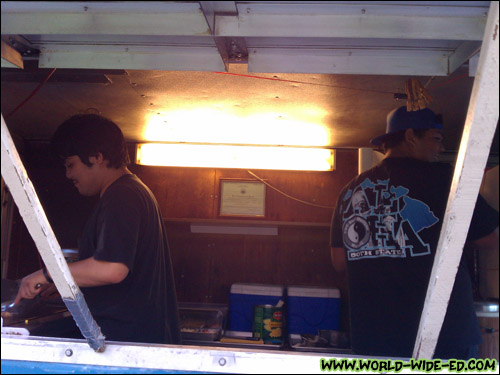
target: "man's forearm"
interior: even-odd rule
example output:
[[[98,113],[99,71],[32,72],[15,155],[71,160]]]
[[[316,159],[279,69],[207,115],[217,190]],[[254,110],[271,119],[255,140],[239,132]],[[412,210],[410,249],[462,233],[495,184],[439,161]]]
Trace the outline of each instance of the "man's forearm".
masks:
[[[68,264],[71,273],[77,285],[81,287],[89,287],[100,286],[119,283],[128,275],[128,269],[124,264],[100,261],[96,260],[92,257],[87,259]]]

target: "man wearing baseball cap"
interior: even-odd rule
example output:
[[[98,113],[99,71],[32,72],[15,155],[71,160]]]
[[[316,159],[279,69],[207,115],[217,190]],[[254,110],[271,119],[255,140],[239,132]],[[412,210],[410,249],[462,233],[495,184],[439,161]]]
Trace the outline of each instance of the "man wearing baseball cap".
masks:
[[[433,111],[427,108],[409,112],[404,106],[390,112],[387,118],[386,133],[371,140],[374,145],[383,148],[386,157],[380,164],[356,177],[342,189],[332,220],[331,233],[332,261],[338,277],[347,271],[349,294],[352,348],[356,354],[399,357],[411,357],[420,320],[450,188],[453,171],[450,165],[438,162],[439,155],[443,150],[442,125]],[[464,359],[477,357],[481,336],[473,304],[471,280],[463,258],[458,271],[434,357]],[[498,250],[498,213],[479,196],[467,238],[477,248]]]
[[[425,161],[438,161],[439,155],[444,149],[442,145],[443,136],[442,133],[443,126],[438,121],[437,117],[432,110],[427,108],[416,111],[408,112],[405,107],[400,107],[390,112],[387,117],[387,124],[386,133],[371,140],[371,143],[376,146],[383,146],[386,153],[386,157],[403,156],[408,156]]]

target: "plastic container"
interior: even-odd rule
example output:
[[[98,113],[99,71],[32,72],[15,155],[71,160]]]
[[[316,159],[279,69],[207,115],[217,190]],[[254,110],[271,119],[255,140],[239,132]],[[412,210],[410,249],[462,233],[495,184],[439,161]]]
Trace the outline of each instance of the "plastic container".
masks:
[[[289,287],[287,299],[288,315],[287,323],[288,325],[288,332],[290,336],[296,338],[303,334],[312,334],[317,335],[319,330],[338,330],[340,311],[340,291],[335,288],[305,287]]]
[[[202,309],[204,308],[195,309],[179,308],[180,332],[183,340],[208,341],[215,341],[221,338],[222,331],[223,314],[220,310]]]
[[[245,334],[253,332],[254,309],[255,305],[276,305],[280,299],[284,300],[284,290],[283,286],[256,284],[232,284],[229,296],[229,330],[228,335],[237,336],[240,332]]]

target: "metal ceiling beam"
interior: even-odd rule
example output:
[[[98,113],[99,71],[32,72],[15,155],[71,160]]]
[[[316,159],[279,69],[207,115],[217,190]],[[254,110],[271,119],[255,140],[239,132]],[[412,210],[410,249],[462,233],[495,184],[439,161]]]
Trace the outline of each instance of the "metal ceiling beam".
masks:
[[[119,46],[101,45],[97,46],[85,45],[74,46],[70,45],[50,45],[50,48],[42,47],[40,51],[39,68],[113,69],[157,70],[202,71],[226,71],[216,47],[169,47]]]
[[[487,7],[481,6],[474,7],[446,6],[425,6],[388,4],[384,5],[356,4],[316,4],[312,5],[302,4],[259,4],[246,3],[238,5],[239,17],[216,16],[216,36],[235,37],[283,37],[367,38],[426,39],[451,40],[470,40],[481,41],[486,21]]]
[[[464,42],[448,57],[449,63],[449,74],[453,73],[457,69],[464,63],[470,59],[473,56],[478,53],[481,48],[481,43],[477,42]]]
[[[200,6],[204,14],[211,31],[214,41],[225,66],[226,71],[229,71],[229,63],[248,63],[248,54],[246,46],[246,42],[244,38],[222,37],[215,35],[215,28],[216,16],[224,15],[224,16],[229,17],[238,18],[238,10],[235,2],[231,1],[201,1]]]
[[[298,49],[268,48],[249,48],[248,72],[265,72],[302,73],[343,74],[405,75],[444,76],[448,74],[448,57],[440,51],[422,51],[367,49]]]
[[[198,3],[188,2],[57,2],[1,1],[2,18],[1,27],[1,34],[75,34],[98,35],[186,35],[190,36],[211,35],[208,25]]]
[[[477,70],[479,58],[479,53],[477,53],[469,59],[469,77],[475,77]]]
[[[237,16],[238,12],[236,4],[234,1],[200,1],[200,6],[212,33],[214,33],[215,29],[215,16],[218,15],[233,16]]]
[[[16,35],[41,36],[39,46],[45,47],[40,56],[40,67],[111,69],[214,70],[227,70],[230,63],[249,63],[249,70],[255,72],[284,72],[352,74],[446,75],[452,72],[474,53],[474,42],[482,39],[488,2],[434,2],[394,4],[371,4],[366,2],[343,4],[322,3],[308,4],[299,2],[285,3],[250,2],[246,3],[205,1],[199,2],[23,2],[3,1],[2,6],[2,34]],[[362,40],[366,42],[359,49],[355,47],[340,48],[328,45],[310,49],[310,38],[325,40]],[[445,49],[425,48],[425,42],[429,41],[466,40],[453,54]],[[409,49],[406,56],[392,50],[404,50],[404,46],[411,40],[424,42],[418,51]],[[128,39],[128,43],[112,43],[113,35],[117,38],[144,37],[140,44]],[[387,41],[401,41],[401,47],[387,46]],[[44,37],[61,37],[49,44],[43,42]],[[300,38],[300,45],[288,46],[293,38]],[[261,37],[259,45],[250,45],[255,37]],[[81,44],[81,36],[85,36],[87,41]],[[169,37],[168,41],[152,39]],[[105,43],[95,38],[107,38]],[[250,47],[252,54],[249,61],[248,54]]]
[[[489,2],[465,3],[427,2],[421,6],[416,3],[394,4],[385,4],[352,3],[348,4],[308,4],[238,3],[238,17],[215,15],[215,37],[235,37],[246,38],[249,53],[248,68],[250,72],[317,73],[330,74],[346,74],[419,75],[442,76],[449,75],[470,58],[478,49],[483,36]],[[451,53],[448,43],[456,41],[465,41]],[[312,48],[308,40],[329,41],[323,45]],[[409,41],[422,41],[422,45],[415,48],[405,48]],[[349,46],[348,40],[363,41],[359,46]],[[437,41],[436,45],[431,48],[426,46],[426,41]],[[336,41],[347,43],[344,47],[336,46]],[[402,45],[393,45],[400,40]]]

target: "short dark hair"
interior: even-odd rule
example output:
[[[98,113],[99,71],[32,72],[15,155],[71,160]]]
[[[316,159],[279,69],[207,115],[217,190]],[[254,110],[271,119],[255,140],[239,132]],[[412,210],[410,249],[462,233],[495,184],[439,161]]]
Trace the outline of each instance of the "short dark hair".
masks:
[[[383,149],[385,152],[390,149],[394,148],[404,141],[405,137],[405,134],[406,130],[398,132],[386,136],[383,141],[382,143]],[[414,134],[419,138],[422,138],[428,130],[432,130],[430,129],[413,129]]]
[[[108,167],[117,168],[128,165],[130,161],[123,135],[119,127],[112,121],[102,116],[94,114],[79,114],[71,117],[62,123],[58,128],[52,138],[51,145],[54,152],[60,157],[64,159],[68,157],[76,155],[80,157],[81,161],[88,166],[92,166],[88,157],[102,153],[104,159],[109,161]]]

